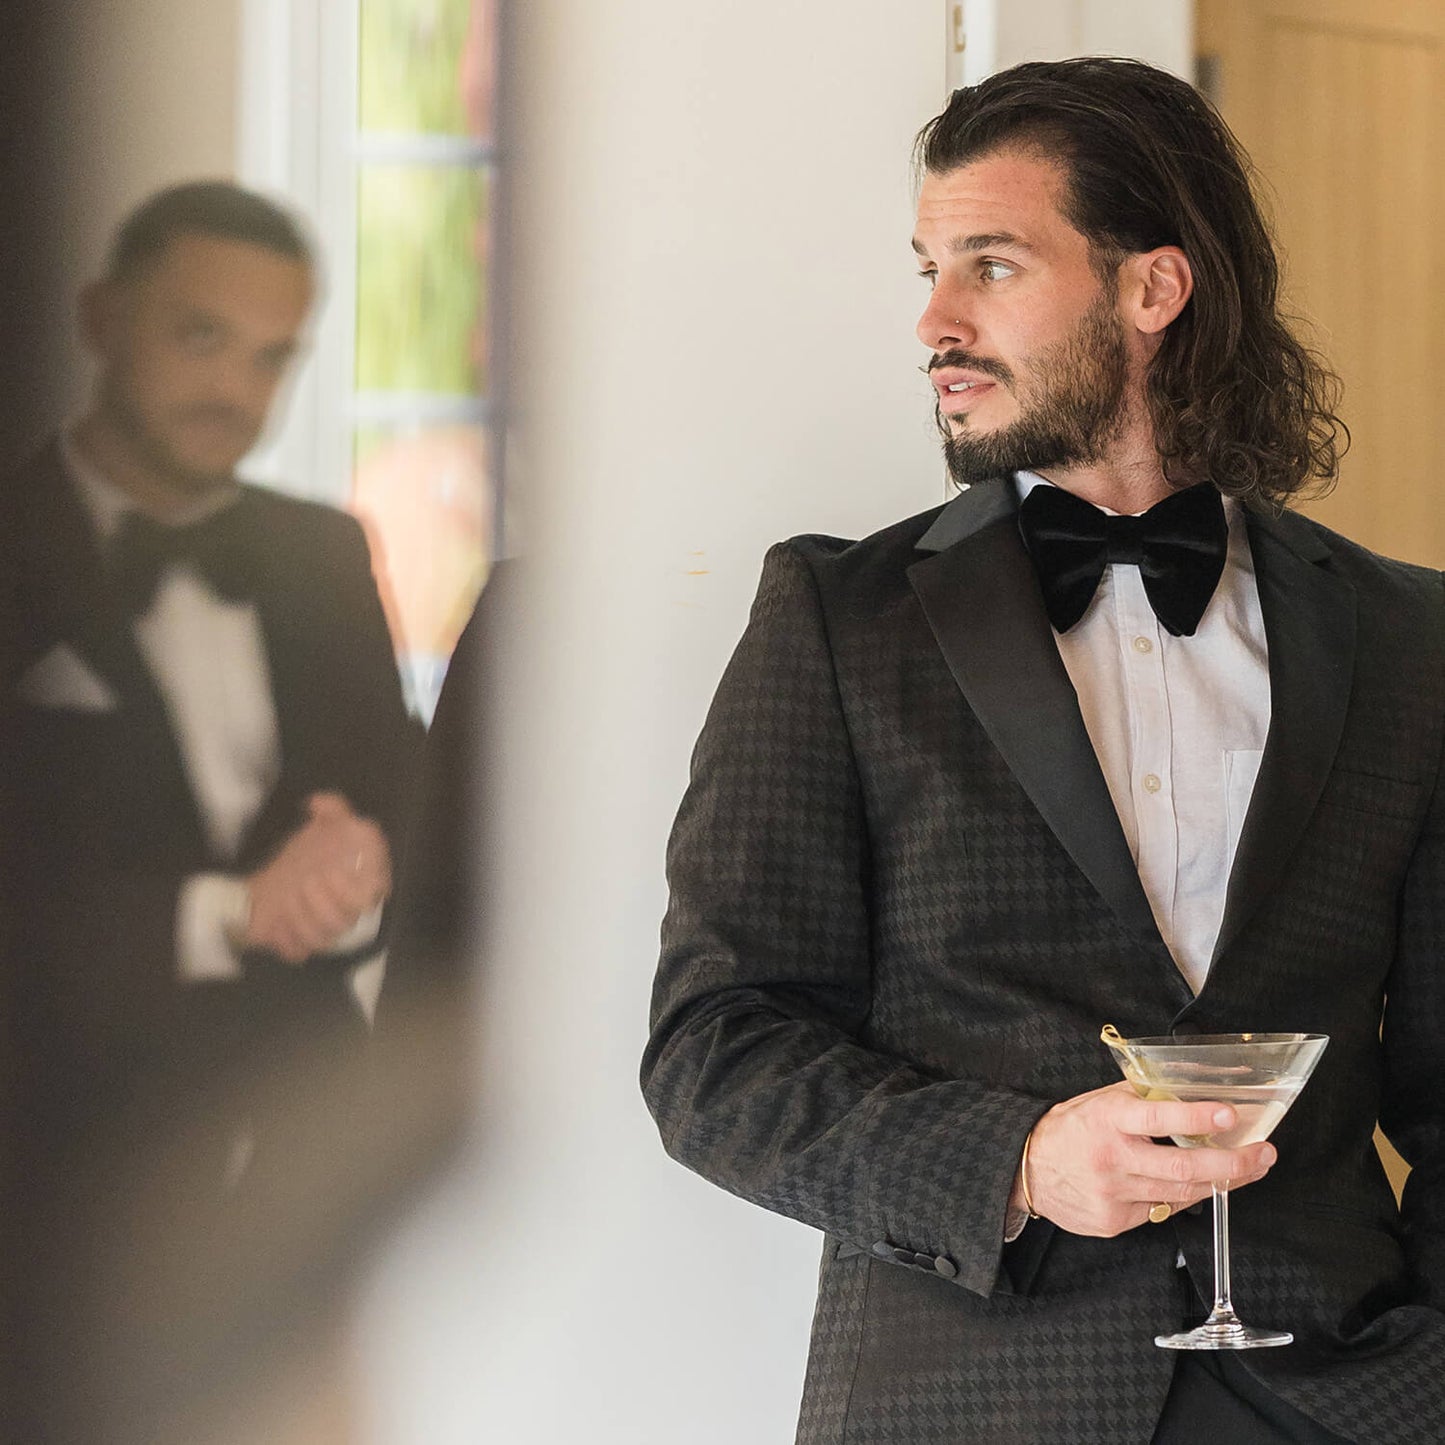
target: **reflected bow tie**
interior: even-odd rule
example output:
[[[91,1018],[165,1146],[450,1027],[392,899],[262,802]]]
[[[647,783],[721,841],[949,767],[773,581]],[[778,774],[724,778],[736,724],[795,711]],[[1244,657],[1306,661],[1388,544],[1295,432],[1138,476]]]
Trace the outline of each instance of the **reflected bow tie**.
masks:
[[[1139,516],[1111,516],[1067,491],[1051,485],[1036,485],[1019,504],[1019,527],[1036,570],[1051,623],[1058,632],[1066,632],[1086,613],[1107,564],[1137,564],[1146,595],[1161,624],[1173,635],[1193,636],[1223,571],[1229,528],[1219,491],[1206,483],[1175,493]]]
[[[123,611],[136,616],[146,612],[151,605],[162,573],[172,566],[187,565],[193,568],[223,601],[234,603],[249,599],[253,592],[243,549],[238,549],[231,507],[184,526],[169,526],[134,510],[126,513],[108,551],[107,570],[114,600]]]

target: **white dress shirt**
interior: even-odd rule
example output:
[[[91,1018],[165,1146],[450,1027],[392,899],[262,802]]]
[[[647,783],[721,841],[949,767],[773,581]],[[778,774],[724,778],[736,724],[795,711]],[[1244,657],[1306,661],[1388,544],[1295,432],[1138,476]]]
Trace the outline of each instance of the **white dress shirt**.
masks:
[[[1196,994],[1204,984],[1222,919],[1228,879],[1268,733],[1271,706],[1266,639],[1243,511],[1226,498],[1229,538],[1224,572],[1193,637],[1174,637],[1158,622],[1146,597],[1137,565],[1107,565],[1097,592],[1080,622],[1055,638],[1156,922],[1177,966]],[[1029,472],[1016,476],[1020,497],[1047,481]]]
[[[1205,982],[1222,920],[1229,876],[1265,745],[1271,712],[1267,643],[1243,511],[1227,497],[1228,545],[1224,570],[1193,637],[1174,637],[1159,623],[1146,596],[1137,564],[1108,564],[1088,609],[1072,629],[1054,636],[1153,914],[1176,966],[1196,995]],[[1005,1242],[1016,1240],[1029,1220],[1021,1210],[1005,1219]],[[1023,471],[1015,476],[1020,498],[1047,479]]]

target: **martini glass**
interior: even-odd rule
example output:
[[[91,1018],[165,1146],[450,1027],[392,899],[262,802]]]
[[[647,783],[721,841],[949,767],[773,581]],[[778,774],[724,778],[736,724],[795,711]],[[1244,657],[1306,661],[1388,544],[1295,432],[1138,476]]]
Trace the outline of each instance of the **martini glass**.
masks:
[[[1101,1033],[1128,1081],[1142,1098],[1153,1100],[1228,1103],[1236,1111],[1236,1125],[1212,1134],[1171,1136],[1179,1147],[1235,1148],[1266,1140],[1294,1102],[1329,1042],[1327,1035],[1299,1033],[1247,1033],[1125,1039],[1109,1024]],[[1192,1331],[1156,1336],[1155,1344],[1162,1348],[1197,1350],[1244,1349],[1286,1345],[1294,1340],[1291,1332],[1253,1328],[1240,1322],[1231,1303],[1229,1243],[1228,1183],[1213,1185],[1214,1251],[1214,1306],[1207,1320]]]

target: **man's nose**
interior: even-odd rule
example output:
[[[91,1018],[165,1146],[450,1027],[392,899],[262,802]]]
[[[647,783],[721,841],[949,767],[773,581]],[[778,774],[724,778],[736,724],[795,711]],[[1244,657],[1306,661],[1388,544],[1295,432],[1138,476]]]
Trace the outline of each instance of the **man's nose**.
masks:
[[[276,377],[246,357],[227,358],[226,364],[212,368],[210,380],[215,399],[253,420],[264,420],[276,387]]]
[[[940,284],[935,287],[916,327],[918,338],[933,351],[940,352],[955,347],[969,347],[976,341],[976,330],[968,315],[965,300],[954,291]]]

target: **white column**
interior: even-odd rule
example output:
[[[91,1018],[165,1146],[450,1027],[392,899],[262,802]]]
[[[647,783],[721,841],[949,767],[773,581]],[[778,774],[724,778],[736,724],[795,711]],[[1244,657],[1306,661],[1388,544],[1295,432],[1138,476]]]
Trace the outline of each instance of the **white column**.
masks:
[[[262,444],[245,466],[246,476],[283,485],[289,492],[341,504],[348,498],[351,478],[350,385],[354,371],[356,263],[355,174],[357,6],[326,0],[241,0],[237,63],[241,101],[238,114],[235,168],[238,181],[279,199],[305,217],[320,250],[323,289],[313,321],[312,343]]]
[[[966,78],[972,84],[990,72],[1027,60],[1056,59],[1076,55],[1105,54],[1145,60],[1189,79],[1193,69],[1193,0],[963,0],[968,36]],[[950,9],[958,0],[947,0]]]
[[[661,861],[694,737],[752,598],[765,547],[802,530],[858,536],[942,501],[945,489],[915,321],[927,297],[912,254],[911,141],[942,101],[943,59],[937,9],[853,0],[739,0],[707,7],[652,0],[530,0],[520,5],[522,131],[512,157],[519,223],[513,312],[520,541],[538,588],[525,648],[533,663],[507,684],[523,713],[488,806],[510,826],[504,916],[482,986],[483,1136],[462,1178],[413,1224],[374,1293],[367,1331],[379,1442],[433,1444],[735,1445],[791,1439],[803,1375],[820,1237],[725,1194],[667,1160],[636,1086],[665,892]]]

